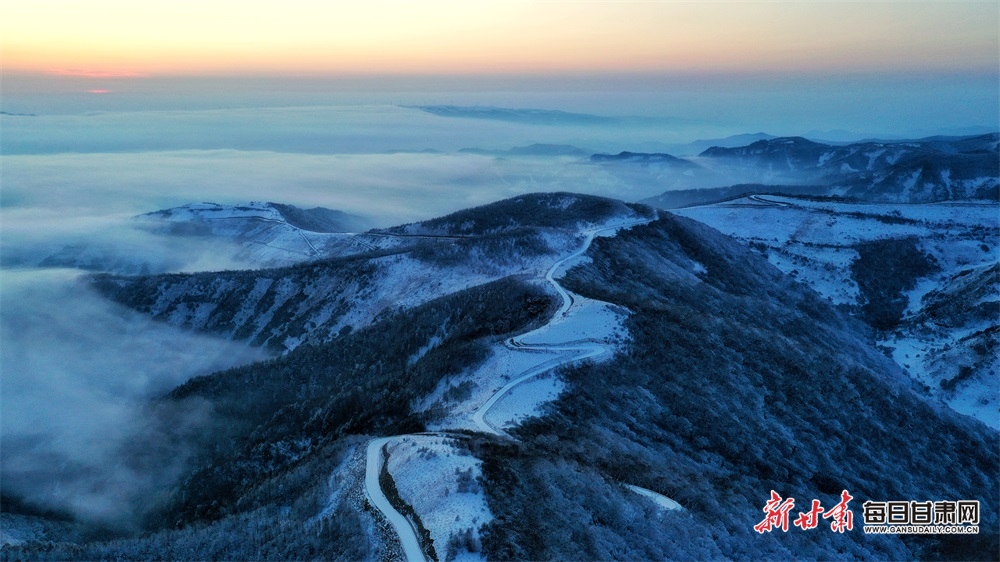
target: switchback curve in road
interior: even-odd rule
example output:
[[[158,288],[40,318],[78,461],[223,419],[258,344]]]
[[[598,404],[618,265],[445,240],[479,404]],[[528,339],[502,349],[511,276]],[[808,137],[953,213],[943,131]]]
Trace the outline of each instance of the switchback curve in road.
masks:
[[[397,511],[386,498],[380,486],[379,479],[384,461],[383,449],[390,440],[406,436],[402,435],[375,439],[368,444],[365,483],[365,492],[369,500],[389,521],[398,535],[408,562],[426,561],[415,530],[408,519]],[[505,343],[510,349],[556,351],[567,354],[531,368],[495,392],[473,415],[473,422],[484,432],[500,435],[502,430],[494,427],[485,421],[484,417],[500,398],[517,385],[531,378],[564,364],[600,355],[609,351],[607,346],[599,344],[574,345],[567,343],[526,344],[520,339],[529,334],[525,334],[519,337],[511,338]],[[588,249],[599,232],[631,227],[649,222],[649,220],[640,220],[622,224],[585,230],[585,238],[581,248],[555,262],[545,274],[545,280],[551,283],[563,301],[560,307],[546,325],[565,317],[575,301],[572,295],[555,280],[555,273],[567,262],[584,254]]]
[[[598,356],[608,352],[608,346],[600,344],[572,345],[567,343],[527,344],[522,340],[527,334],[517,337],[511,338],[505,342],[508,348],[523,350],[538,350],[562,352],[566,355],[527,370],[495,392],[472,416],[473,422],[482,431],[499,435],[504,433],[501,429],[494,427],[485,420],[486,414],[506,393],[519,384],[564,364]],[[586,230],[584,242],[579,249],[555,262],[546,273],[545,278],[555,289],[563,301],[560,307],[549,321],[547,325],[558,319],[564,318],[575,302],[572,294],[563,287],[555,278],[557,271],[568,262],[583,255],[590,247],[598,232],[630,227],[649,222],[647,219],[618,225]]]

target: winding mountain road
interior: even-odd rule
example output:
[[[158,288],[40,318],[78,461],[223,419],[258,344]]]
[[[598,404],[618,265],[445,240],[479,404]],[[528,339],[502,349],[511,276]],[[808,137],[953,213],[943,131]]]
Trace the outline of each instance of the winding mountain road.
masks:
[[[495,392],[472,416],[473,421],[481,431],[498,435],[507,435],[504,431],[488,423],[484,418],[491,408],[508,392],[514,387],[532,378],[564,364],[600,355],[606,352],[605,347],[599,345],[573,346],[539,345],[513,344],[510,339],[506,344],[514,349],[529,350],[539,350],[565,352],[573,355],[561,356],[526,371]]]
[[[496,427],[487,422],[485,417],[497,402],[515,386],[561,365],[601,355],[609,351],[608,346],[600,344],[546,343],[527,344],[522,339],[559,320],[564,319],[575,302],[573,295],[559,284],[555,277],[558,270],[569,261],[584,255],[599,232],[631,227],[649,222],[645,219],[620,224],[590,229],[582,232],[585,238],[581,248],[557,261],[549,268],[544,277],[555,289],[563,301],[560,307],[546,325],[532,332],[507,340],[504,345],[513,350],[539,350],[560,352],[565,354],[526,370],[498,390],[472,414],[472,420],[481,431],[497,435],[506,435],[502,428]],[[404,435],[376,439],[368,443],[365,484],[365,492],[370,501],[389,521],[398,535],[405,555],[409,562],[426,561],[415,530],[409,520],[394,508],[384,494],[379,484],[379,476],[385,461],[383,451],[389,442]]]
[[[426,560],[422,550],[415,530],[409,520],[395,509],[383,492],[380,485],[379,478],[385,461],[384,450],[387,444],[397,437],[383,437],[368,442],[366,460],[365,493],[371,504],[383,514],[397,533],[406,559],[411,562],[422,562]]]

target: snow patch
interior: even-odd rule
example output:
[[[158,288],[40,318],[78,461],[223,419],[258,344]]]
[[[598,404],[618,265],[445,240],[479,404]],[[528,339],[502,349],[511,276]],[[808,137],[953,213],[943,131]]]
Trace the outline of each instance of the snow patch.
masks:
[[[482,560],[480,528],[494,519],[480,484],[482,463],[468,452],[457,449],[449,438],[435,435],[409,435],[389,441],[387,467],[395,482],[401,498],[415,510],[424,526],[430,533],[434,548],[439,560],[452,559],[455,555],[462,554],[461,559]]]
[[[625,484],[624,486],[628,489],[634,492],[650,499],[660,507],[667,510],[679,510],[683,509],[679,503],[668,497],[648,489],[633,485]]]
[[[412,366],[430,351],[439,345],[443,340],[443,336],[436,334],[412,356],[407,361],[407,365]]]
[[[942,271],[917,280],[916,286],[905,294],[908,299],[903,324],[894,336],[880,343],[892,349],[892,356],[909,374],[955,410],[977,418],[1000,430],[997,406],[1000,389],[996,383],[982,381],[975,377],[965,380],[952,391],[942,390],[941,382],[956,376],[958,356],[977,373],[991,373],[990,379],[997,382],[997,365],[984,365],[983,360],[969,356],[960,341],[972,333],[996,327],[1000,319],[994,318],[990,323],[961,326],[935,326],[931,319],[920,319],[925,296],[950,284],[964,271],[990,267],[996,263],[996,249],[1000,244],[1000,205],[982,202],[947,202],[927,204],[891,204],[851,203],[759,194],[729,202],[675,210],[671,212],[698,220],[749,245],[766,256],[769,262],[787,274],[805,283],[836,305],[858,306],[859,291],[850,268],[858,256],[855,245],[878,239],[914,237],[919,240],[920,249],[933,257]],[[995,301],[995,295],[987,295],[975,301]],[[971,310],[980,302],[969,302],[962,305]],[[907,323],[915,319],[920,321],[911,327]]]
[[[501,397],[489,410],[485,415],[485,420],[493,427],[512,427],[518,425],[527,419],[541,414],[544,405],[556,399],[565,387],[565,383],[558,379],[551,372],[531,379],[515,386]]]
[[[585,341],[605,343],[612,345],[623,341],[626,333],[623,323],[625,310],[602,301],[587,298],[573,294],[573,307],[563,316],[557,317],[547,324],[517,339],[522,343],[528,345],[559,345]]]

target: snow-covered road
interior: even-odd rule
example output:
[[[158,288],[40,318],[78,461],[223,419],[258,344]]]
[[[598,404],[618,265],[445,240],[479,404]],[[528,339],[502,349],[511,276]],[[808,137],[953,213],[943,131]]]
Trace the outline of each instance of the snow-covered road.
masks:
[[[382,513],[394,528],[399,538],[406,559],[410,562],[422,562],[426,560],[422,550],[416,533],[409,520],[395,509],[384,494],[379,482],[379,478],[385,461],[383,451],[387,443],[397,437],[386,437],[373,440],[367,445],[367,454],[365,484],[365,493],[370,503]]]
[[[579,249],[555,262],[546,273],[545,278],[555,289],[563,301],[560,307],[546,326],[524,335],[507,340],[506,344],[510,349],[528,351],[534,350],[560,352],[559,357],[531,368],[520,374],[493,394],[485,403],[476,410],[472,417],[474,423],[481,431],[496,434],[504,434],[503,430],[492,425],[486,421],[485,416],[502,397],[514,387],[534,377],[549,371],[561,365],[598,356],[608,352],[608,346],[601,344],[575,344],[564,342],[527,343],[525,339],[549,326],[554,322],[565,318],[575,302],[574,296],[555,279],[557,272],[570,261],[583,255],[588,249],[599,232],[631,227],[648,221],[642,220],[623,224],[592,229],[584,232],[585,240]]]
[[[481,431],[500,435],[505,433],[487,422],[484,417],[503,396],[514,387],[534,377],[564,364],[600,355],[606,352],[606,347],[599,345],[573,346],[529,345],[517,343],[512,339],[507,344],[513,348],[527,350],[539,350],[563,352],[567,354],[550,361],[546,362],[523,373],[494,393],[472,416],[473,421]]]
[[[574,338],[570,341],[558,341],[558,334],[567,332],[564,326],[562,330],[555,328],[554,324],[564,322],[578,300],[555,279],[560,269],[572,260],[581,257],[590,247],[595,237],[602,232],[628,228],[650,221],[637,220],[618,224],[604,226],[583,231],[584,241],[579,249],[555,262],[547,271],[544,277],[555,289],[563,301],[560,307],[546,325],[526,334],[505,341],[507,349],[529,353],[539,351],[559,353],[556,357],[528,369],[494,392],[472,415],[472,422],[481,431],[498,435],[505,434],[503,428],[489,423],[485,418],[497,402],[518,385],[562,365],[598,356],[609,352],[609,345]],[[385,515],[399,536],[406,558],[410,561],[425,560],[416,532],[408,520],[393,507],[385,496],[379,484],[379,477],[384,461],[383,449],[388,442],[407,436],[402,435],[375,439],[368,444],[365,484],[366,495],[374,506]]]

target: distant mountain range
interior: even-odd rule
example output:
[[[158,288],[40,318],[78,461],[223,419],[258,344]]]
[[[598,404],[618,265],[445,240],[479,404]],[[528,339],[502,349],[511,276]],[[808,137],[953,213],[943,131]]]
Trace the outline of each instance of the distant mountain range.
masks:
[[[668,208],[682,204],[706,203],[739,194],[740,184],[767,185],[766,192],[839,196],[874,202],[920,203],[954,200],[1000,200],[1000,135],[994,134],[969,137],[931,137],[915,141],[883,142],[867,142],[833,146],[798,137],[783,137],[760,140],[745,146],[707,148],[696,159],[679,159],[667,154],[593,155],[590,162],[605,165],[612,163],[624,165],[618,174],[632,174],[632,181],[661,182],[668,192],[661,197],[646,199],[648,203]],[[652,163],[668,164],[671,173],[664,175],[664,166],[655,168],[656,176],[650,173]]]
[[[685,156],[694,156],[714,147],[721,147],[728,148],[744,146],[757,141],[773,139],[778,137],[763,132],[755,133],[740,134],[718,139],[702,140],[697,140],[687,144],[679,145],[674,145],[669,149],[677,154]]]
[[[745,170],[770,178],[797,179],[799,183],[811,182],[830,186],[830,194],[851,196],[868,201],[886,201],[918,203],[949,200],[980,199],[998,199],[1000,180],[1000,154],[998,150],[998,133],[973,137],[933,138],[910,142],[871,142],[834,146],[815,142],[799,137],[786,137],[759,141],[743,147],[731,148],[713,147],[699,155],[726,169]]]
[[[701,168],[690,161],[673,156],[669,154],[661,153],[637,153],[625,151],[614,155],[608,154],[595,154],[590,157],[590,162],[599,164],[606,163],[622,163],[644,165],[662,165],[693,169]]]
[[[16,267],[64,267],[124,274],[147,274],[178,270],[203,258],[204,262],[222,264],[230,268],[256,268],[281,266],[351,253],[364,248],[349,234],[365,230],[371,226],[364,217],[319,207],[306,209],[286,204],[262,202],[245,202],[236,204],[194,203],[144,214],[120,224],[90,233],[78,240],[62,241],[55,240],[45,245],[4,251],[2,265]]]

